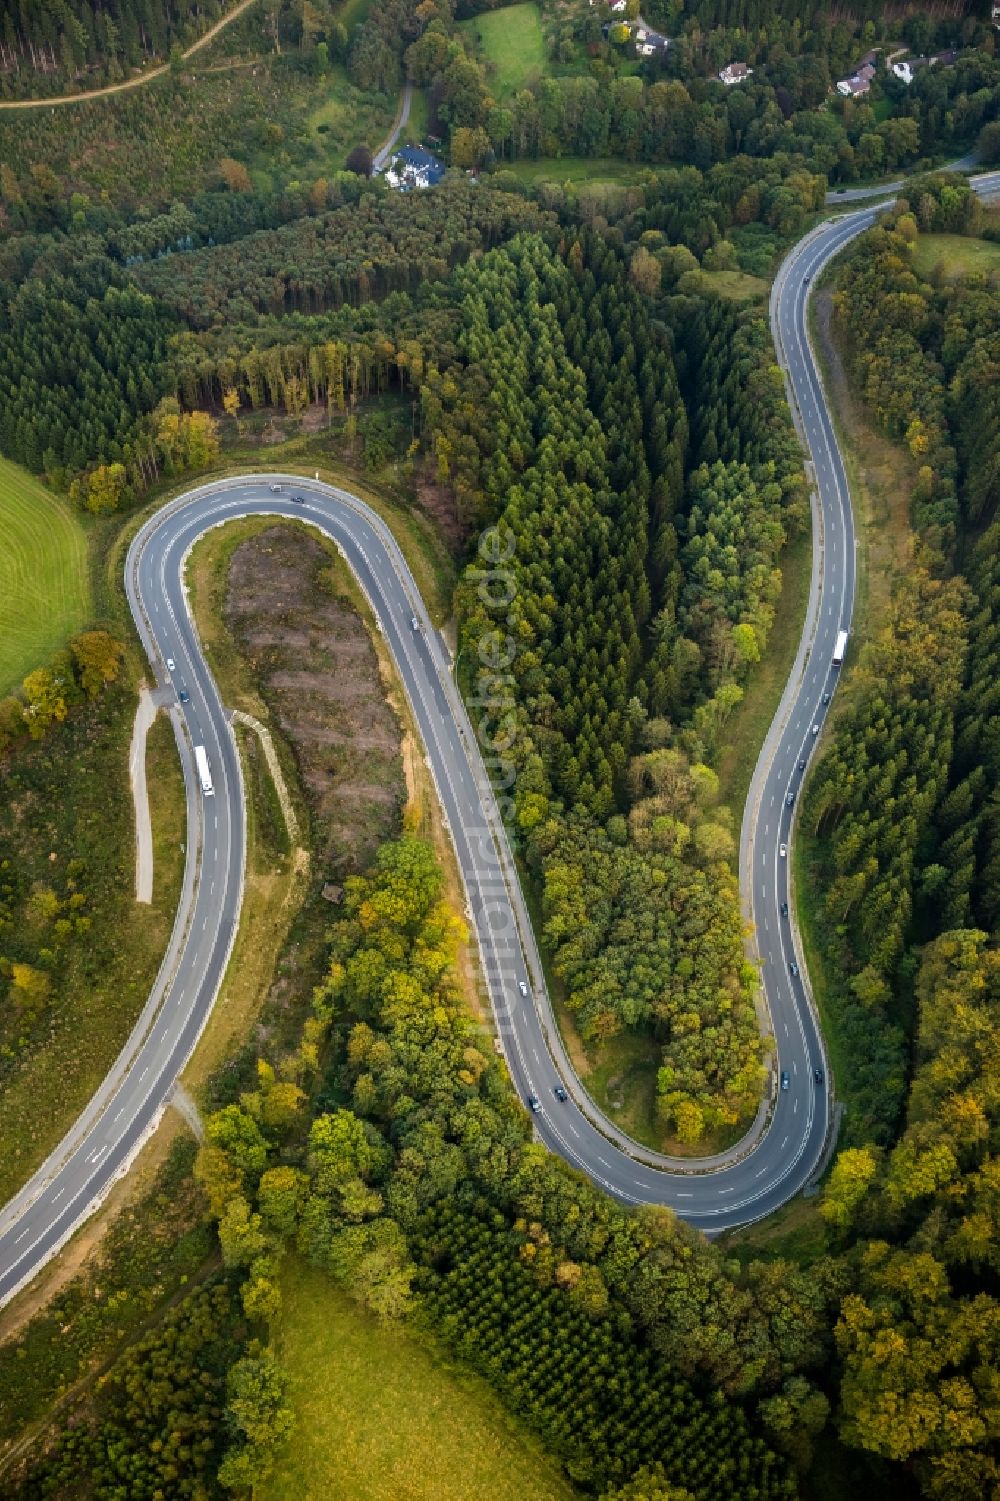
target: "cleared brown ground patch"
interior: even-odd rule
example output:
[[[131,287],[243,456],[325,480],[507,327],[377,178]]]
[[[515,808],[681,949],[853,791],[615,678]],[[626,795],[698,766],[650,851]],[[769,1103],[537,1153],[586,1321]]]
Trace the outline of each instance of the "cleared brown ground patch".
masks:
[[[460,556],[469,534],[469,527],[460,515],[455,496],[450,488],[425,480],[417,486],[417,498],[419,506],[435,525],[436,529],[443,536],[454,556]]]
[[[402,734],[398,718],[386,701],[376,656],[364,623],[350,599],[344,567],[322,543],[296,528],[274,526],[241,543],[231,557],[223,615],[270,711],[275,726],[290,747],[310,812],[318,875],[364,868],[382,841],[397,831],[406,792],[400,756]]]

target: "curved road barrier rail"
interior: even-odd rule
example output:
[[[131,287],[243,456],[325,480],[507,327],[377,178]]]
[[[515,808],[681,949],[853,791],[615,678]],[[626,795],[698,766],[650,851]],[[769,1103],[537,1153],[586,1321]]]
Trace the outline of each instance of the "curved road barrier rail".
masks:
[[[505,1056],[517,1091],[542,1101],[535,1128],[542,1142],[624,1202],[667,1204],[707,1234],[761,1219],[806,1186],[822,1158],[830,1121],[827,1065],[792,925],[781,909],[789,900],[787,848],[795,812],[795,798],[836,685],[836,635],[850,626],[855,576],[855,539],[846,476],[808,340],[806,310],[811,283],[832,257],[876,218],[872,208],[821,224],[793,249],[778,273],[771,298],[772,326],[798,428],[810,452],[815,474],[813,571],[806,625],[794,667],[755,771],[741,833],[740,867],[745,907],[755,926],[769,1026],[775,1042],[774,1088],[746,1139],[719,1157],[680,1162],[641,1148],[604,1117],[576,1081],[552,1018],[535,940],[472,726],[453,682],[449,663],[401,553],[385,524],[357,498],[334,487],[288,475],[260,475],[199,486],[150,517],[129,547],[125,587],[141,638],[159,679],[189,694],[170,711],[186,780],[189,858],[174,928],[156,987],[126,1046],[96,1095],[53,1154],[0,1214],[0,1306],[24,1286],[101,1202],[155,1128],[212,1009],[229,960],[241,906],[245,849],[244,789],[233,733],[188,611],[183,582],[185,555],[206,530],[245,515],[272,515],[307,522],[334,540],[368,599],[408,696],[453,840]],[[205,749],[214,790],[207,796],[194,769],[193,747]]]

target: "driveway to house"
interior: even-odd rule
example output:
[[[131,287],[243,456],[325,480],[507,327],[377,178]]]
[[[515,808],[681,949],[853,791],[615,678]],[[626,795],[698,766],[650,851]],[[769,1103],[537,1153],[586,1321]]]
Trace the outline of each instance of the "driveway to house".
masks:
[[[408,121],[412,102],[413,84],[407,80],[404,86],[396,119],[389,136],[373,157],[373,174],[383,171],[389,162],[399,136]]]

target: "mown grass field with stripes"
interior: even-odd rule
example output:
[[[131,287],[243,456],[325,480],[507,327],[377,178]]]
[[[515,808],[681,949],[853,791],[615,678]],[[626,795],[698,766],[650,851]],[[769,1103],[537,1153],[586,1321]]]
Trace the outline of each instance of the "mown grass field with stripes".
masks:
[[[0,458],[0,695],[7,692],[35,667],[43,664],[86,622],[90,609],[86,535],[70,505],[17,465]]]

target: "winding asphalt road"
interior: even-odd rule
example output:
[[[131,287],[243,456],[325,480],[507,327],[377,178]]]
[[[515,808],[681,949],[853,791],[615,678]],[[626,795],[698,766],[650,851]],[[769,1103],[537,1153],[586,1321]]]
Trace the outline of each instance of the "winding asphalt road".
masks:
[[[892,198],[903,189],[906,179],[900,178],[885,183],[863,187],[837,189],[828,191],[825,196],[826,205],[831,207],[848,205],[878,198]],[[964,157],[934,170],[968,175],[980,159],[977,152],[973,151]],[[999,175],[995,172],[988,172],[968,177],[969,184],[982,196],[991,194],[990,184]]]
[[[183,580],[185,554],[208,529],[237,517],[263,513],[305,521],[333,538],[363,588],[406,690],[453,839],[505,1056],[518,1093],[539,1097],[536,1132],[544,1143],[624,1202],[666,1204],[709,1235],[764,1217],[799,1192],[818,1171],[830,1123],[829,1080],[822,1039],[807,989],[793,921],[781,912],[790,899],[787,856],[798,792],[838,680],[832,658],[837,632],[850,626],[855,586],[855,537],[845,470],[807,338],[806,308],[812,283],[833,256],[875,219],[878,207],[825,222],[800,241],[781,266],[771,295],[772,327],[797,426],[809,451],[815,480],[813,572],[807,618],[797,658],[753,777],[741,834],[741,885],[747,915],[752,919],[774,1049],[772,1087],[748,1136],[729,1152],[695,1162],[670,1159],[632,1143],[594,1106],[576,1079],[554,1026],[535,940],[473,727],[454,685],[448,654],[428,618],[402,554],[384,523],[356,497],[327,485],[287,475],[260,475],[201,486],[155,513],[138,533],[127,555],[126,589],[141,638],[161,683],[189,696],[171,710],[187,791],[188,859],[177,918],[160,976],[131,1038],[103,1085],[58,1149],[0,1214],[0,1305],[10,1299],[68,1239],[123,1174],[157,1123],[207,1019],[225,972],[240,912],[245,852],[244,790],[232,729],[188,612]],[[194,744],[206,746],[215,793],[203,795],[192,761]]]

